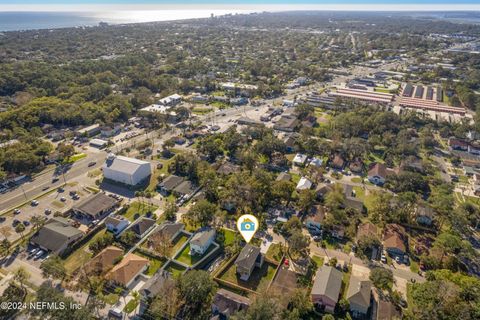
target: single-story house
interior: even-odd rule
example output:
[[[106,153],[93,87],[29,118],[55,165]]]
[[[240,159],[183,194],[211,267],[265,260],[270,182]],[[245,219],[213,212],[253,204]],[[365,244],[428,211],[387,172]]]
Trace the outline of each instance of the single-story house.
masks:
[[[149,260],[145,258],[139,256],[132,253],[129,253],[117,264],[107,273],[106,278],[115,284],[121,285],[127,287],[143,272],[148,268],[149,264]]]
[[[316,274],[311,292],[311,299],[313,304],[324,306],[326,312],[333,313],[336,305],[339,299],[340,292],[342,284],[342,272],[341,272],[333,267],[327,266],[323,266],[318,269]]]
[[[405,229],[401,226],[397,224],[388,224],[385,228],[384,232],[383,241],[383,245],[385,249],[390,255],[399,256],[403,256],[406,252],[406,236]]]
[[[305,220],[305,226],[311,235],[321,235],[322,233],[322,229],[321,229],[323,221],[325,220],[326,214],[324,209],[322,205],[317,205],[312,208],[312,209],[309,215]]]
[[[284,115],[274,124],[273,129],[278,131],[291,132],[295,131],[298,127],[300,123],[296,116],[290,115]]]
[[[296,187],[296,190],[308,190],[312,188],[313,184],[310,180],[305,177],[301,177],[301,178],[298,183]]]
[[[89,145],[93,147],[98,149],[102,149],[106,147],[108,145],[108,141],[102,139],[94,138],[89,141]]]
[[[120,234],[125,228],[127,228],[130,223],[130,221],[122,216],[118,215],[110,215],[112,216],[108,216],[105,220],[106,229],[116,235]]]
[[[115,264],[124,254],[123,250],[117,247],[113,246],[108,246],[86,263],[83,267],[87,275],[101,275],[105,273],[111,269]]]
[[[385,299],[379,299],[377,303],[377,313],[375,319],[378,320],[398,320],[402,319],[402,314],[401,309],[394,305],[392,302]]]
[[[360,174],[363,172],[364,166],[363,162],[359,159],[355,159],[354,161],[350,162],[349,167],[350,171],[356,174]]]
[[[136,237],[140,239],[144,237],[147,233],[155,227],[156,227],[156,221],[153,219],[145,217],[142,217],[137,220],[126,230],[131,231],[136,235]]]
[[[261,268],[263,264],[264,260],[263,254],[260,252],[260,248],[247,243],[240,253],[235,262],[236,269],[236,273],[240,275],[240,279],[247,282],[252,272],[255,267]]]
[[[233,163],[229,162],[225,162],[217,169],[217,173],[224,175],[228,175],[239,172],[241,168],[237,165]]]
[[[227,290],[222,288],[216,292],[216,293],[213,299],[212,306],[212,314],[215,316],[219,315],[219,319],[227,319],[232,315],[243,310],[249,309],[250,301],[248,298]]]
[[[179,185],[184,181],[184,178],[175,175],[171,175],[166,178],[160,183],[159,183],[157,187],[158,191],[164,195],[168,195]]]
[[[196,233],[191,239],[190,242],[190,255],[203,255],[208,249],[215,239],[216,233],[215,229],[211,228],[205,228]]]
[[[301,154],[302,153],[297,153],[293,159],[292,161],[294,165],[299,166],[304,166],[307,160],[307,155]]]
[[[196,188],[190,181],[186,180],[184,181],[182,181],[179,185],[174,188],[172,192],[175,196],[179,197],[184,196],[188,196],[192,194],[193,194],[196,189]]]
[[[291,175],[285,172],[282,172],[276,177],[276,181],[291,181]]]
[[[364,237],[378,237],[378,228],[373,224],[369,222],[365,222],[367,223],[360,224],[358,227],[356,237],[357,243],[358,241],[358,240]]]
[[[349,302],[351,312],[354,317],[360,317],[366,315],[370,306],[372,283],[368,280],[363,280],[355,276],[351,276],[346,298]]]
[[[385,164],[380,163],[376,163],[368,172],[368,179],[371,183],[376,185],[380,185],[380,186],[384,184],[388,175],[396,173],[393,169],[387,168]]]
[[[341,170],[343,170],[345,165],[345,161],[342,156],[341,156],[338,154],[336,154],[333,159],[330,163],[330,167],[334,169]]]
[[[313,157],[309,162],[309,166],[321,167],[323,164],[323,159],[317,158],[318,157]]]
[[[106,195],[105,193],[99,192],[99,193],[91,195],[85,198],[78,203],[73,206],[72,209],[73,213],[78,217],[83,217],[89,220],[101,219],[111,212],[117,206],[119,202],[114,198]]]
[[[169,272],[164,270],[160,269],[151,277],[146,281],[144,285],[140,288],[139,293],[143,298],[148,300],[152,299],[159,294],[163,292],[162,291],[168,283],[175,284]]]
[[[84,233],[70,224],[67,219],[60,217],[54,217],[47,221],[44,226],[39,229],[30,240],[31,244],[38,246],[43,249],[60,255],[72,244],[84,236]]]
[[[432,225],[434,215],[434,211],[432,207],[424,205],[418,205],[415,211],[415,214],[417,223],[429,226]]]

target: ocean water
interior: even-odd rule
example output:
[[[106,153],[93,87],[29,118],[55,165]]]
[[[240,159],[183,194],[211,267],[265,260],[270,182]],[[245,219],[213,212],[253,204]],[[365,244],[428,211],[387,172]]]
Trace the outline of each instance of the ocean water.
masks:
[[[73,27],[84,26],[94,26],[101,22],[106,22],[110,24],[139,23],[141,22],[162,21],[166,21],[210,17],[213,13],[215,16],[233,13],[247,13],[254,10],[210,10],[206,9],[188,10],[183,10],[167,9],[165,10],[149,10],[127,11],[107,11],[85,12],[0,12],[0,31],[12,31],[38,29],[49,29]]]

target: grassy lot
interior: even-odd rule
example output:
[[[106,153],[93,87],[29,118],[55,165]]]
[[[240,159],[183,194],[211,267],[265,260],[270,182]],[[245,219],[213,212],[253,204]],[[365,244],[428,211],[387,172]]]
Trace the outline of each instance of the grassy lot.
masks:
[[[419,271],[419,267],[418,263],[414,262],[416,261],[411,260],[410,263],[411,263],[410,266],[410,270],[415,273],[418,273]]]
[[[130,221],[134,221],[134,216],[137,212],[141,215],[145,215],[148,211],[154,212],[158,207],[154,205],[151,205],[147,203],[142,203],[138,201],[131,203],[129,207],[124,215],[124,217],[130,220]]]
[[[188,239],[188,238],[185,234],[181,234],[174,242],[171,252],[172,252],[172,254],[178,251],[182,246]]]
[[[357,186],[353,186],[353,190],[355,191],[356,197],[357,198],[361,200],[365,200],[365,190],[361,187]]]
[[[181,275],[185,270],[186,269],[182,266],[171,262],[166,269],[166,271],[171,273],[175,278],[180,277]]]
[[[58,200],[54,200],[51,204],[53,204],[51,205],[59,209],[60,209],[66,206],[65,205],[63,202],[62,202]]]
[[[164,265],[166,261],[161,259],[152,257],[147,255],[142,254],[141,252],[135,251],[134,253],[149,260],[150,264],[148,269],[146,273],[146,275],[150,276],[154,275],[157,270]]]
[[[232,230],[226,229],[222,229],[224,232],[225,239],[224,241],[224,245],[227,246],[228,246],[234,243],[235,241],[235,236],[236,232]]]
[[[253,271],[248,281],[243,281],[237,276],[235,264],[233,263],[224,270],[221,275],[220,279],[233,283],[237,285],[251,290],[256,291],[259,286],[263,283],[267,284],[271,282],[273,278],[275,272],[276,266],[267,262],[265,262],[260,270],[256,269]]]
[[[62,162],[65,164],[69,163],[73,163],[77,161],[86,157],[88,156],[84,153],[79,153],[77,154],[76,154],[67,159],[64,159]]]
[[[354,183],[362,183],[363,179],[360,177],[354,177],[350,180]]]
[[[88,247],[90,243],[101,237],[105,234],[106,230],[107,229],[103,229],[95,235],[85,244],[67,257],[64,261],[64,266],[68,274],[70,274],[76,270],[89,261],[92,256],[92,254],[88,251]]]
[[[282,252],[282,248],[281,244],[277,243],[272,243],[274,244],[271,244],[266,253],[266,257],[270,259],[275,261],[280,262],[281,259],[283,254]]]
[[[198,262],[205,256],[215,248],[212,244],[203,255],[190,255],[189,250],[190,252],[190,244],[188,244],[176,258],[176,260],[191,266],[197,263]]]
[[[199,115],[203,115],[212,112],[214,109],[210,107],[195,107],[192,109],[192,113]]]
[[[348,272],[343,273],[342,282],[342,296],[345,300],[346,298],[351,275],[351,271],[352,267],[350,264],[349,267]]]
[[[364,196],[364,204],[367,209],[367,210],[371,210],[373,202],[376,196],[375,194],[370,191],[371,192],[367,193],[369,194]]]
[[[134,299],[132,299],[126,304],[123,310],[125,312],[128,314],[132,312],[138,305],[138,301],[137,301]]]
[[[88,177],[93,178],[100,176],[102,173],[103,172],[99,169],[95,169],[90,171],[89,171],[87,175]]]
[[[219,109],[223,109],[231,107],[230,106],[229,104],[219,101],[215,101],[211,103],[211,105]]]
[[[103,297],[103,301],[107,303],[108,304],[113,305],[117,303],[119,299],[119,295],[112,293],[109,294],[104,296]]]
[[[319,267],[323,266],[324,262],[324,258],[323,257],[319,257],[319,256],[314,255],[310,258],[317,264],[317,267]]]

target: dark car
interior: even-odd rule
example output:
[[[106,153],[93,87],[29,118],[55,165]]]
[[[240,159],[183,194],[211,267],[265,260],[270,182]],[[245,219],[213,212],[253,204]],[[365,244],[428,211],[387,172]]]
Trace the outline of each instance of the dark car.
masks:
[[[21,220],[15,219],[14,219],[12,223],[12,226],[15,227],[22,222],[19,221]]]
[[[88,167],[92,167],[92,166],[96,165],[96,162],[94,161],[92,161],[88,163]]]
[[[24,221],[23,222],[24,226],[29,226],[30,224],[30,222],[26,220]]]

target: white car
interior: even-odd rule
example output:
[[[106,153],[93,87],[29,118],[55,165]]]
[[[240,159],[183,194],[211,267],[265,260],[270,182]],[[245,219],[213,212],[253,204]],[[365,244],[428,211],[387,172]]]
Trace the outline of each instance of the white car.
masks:
[[[40,258],[45,252],[46,251],[41,250],[37,252],[34,256],[35,260]]]
[[[383,253],[381,256],[381,259],[380,259],[382,263],[386,263],[387,262],[386,257]]]

